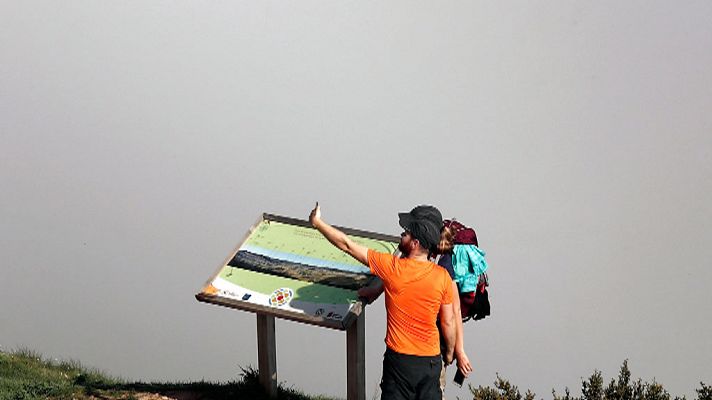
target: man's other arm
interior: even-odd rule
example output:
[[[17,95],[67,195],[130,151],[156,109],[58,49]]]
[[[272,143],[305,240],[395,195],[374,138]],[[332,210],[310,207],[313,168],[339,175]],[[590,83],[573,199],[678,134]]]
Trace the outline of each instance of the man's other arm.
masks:
[[[446,365],[452,364],[456,337],[456,326],[454,318],[453,305],[451,304],[441,304],[439,314],[440,324],[444,340],[445,340],[445,348],[446,350],[444,354],[445,358],[444,360]]]
[[[318,202],[308,218],[311,223],[319,232],[323,234],[325,238],[335,246],[353,257],[364,265],[368,265],[368,248],[357,243],[352,240],[344,233],[321,220],[320,206],[319,208]]]
[[[452,280],[453,300],[453,317],[456,327],[456,339],[454,349],[454,357],[457,362],[458,369],[466,376],[472,371],[472,367],[468,357],[464,349],[464,337],[463,324],[461,316],[461,307],[458,288],[456,282]]]

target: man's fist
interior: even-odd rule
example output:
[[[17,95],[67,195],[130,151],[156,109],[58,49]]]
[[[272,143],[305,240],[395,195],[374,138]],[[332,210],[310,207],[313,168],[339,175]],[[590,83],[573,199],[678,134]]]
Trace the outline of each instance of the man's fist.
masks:
[[[321,219],[321,215],[319,203],[317,201],[315,207],[311,212],[309,218],[310,223],[315,227],[316,221]]]

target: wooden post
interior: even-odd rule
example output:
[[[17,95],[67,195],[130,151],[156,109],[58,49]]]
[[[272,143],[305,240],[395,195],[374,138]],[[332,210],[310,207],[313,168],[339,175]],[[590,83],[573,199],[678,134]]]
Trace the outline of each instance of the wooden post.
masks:
[[[347,330],[347,400],[365,400],[365,306],[359,315]]]
[[[275,316],[257,313],[258,358],[259,380],[261,384],[270,398],[277,398],[277,383],[276,360],[275,323]]]

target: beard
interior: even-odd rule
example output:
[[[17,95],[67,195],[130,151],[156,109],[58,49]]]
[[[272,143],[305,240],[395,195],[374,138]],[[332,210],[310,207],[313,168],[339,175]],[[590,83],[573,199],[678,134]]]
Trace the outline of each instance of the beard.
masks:
[[[398,250],[401,252],[402,256],[406,258],[409,256],[410,251],[401,241],[398,246]]]

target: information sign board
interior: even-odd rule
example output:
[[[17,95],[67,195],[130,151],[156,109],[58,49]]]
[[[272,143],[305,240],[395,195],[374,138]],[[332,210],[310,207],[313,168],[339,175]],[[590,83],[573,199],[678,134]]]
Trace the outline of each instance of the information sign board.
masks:
[[[196,296],[197,300],[342,330],[347,329],[352,320],[360,314],[362,305],[358,298],[357,289],[369,285],[374,279],[367,268],[351,257],[337,249],[306,221],[268,214],[263,214],[256,224],[252,226],[245,239],[230,255]],[[398,237],[339,227],[353,240],[369,248],[386,253],[393,253],[397,250]]]

